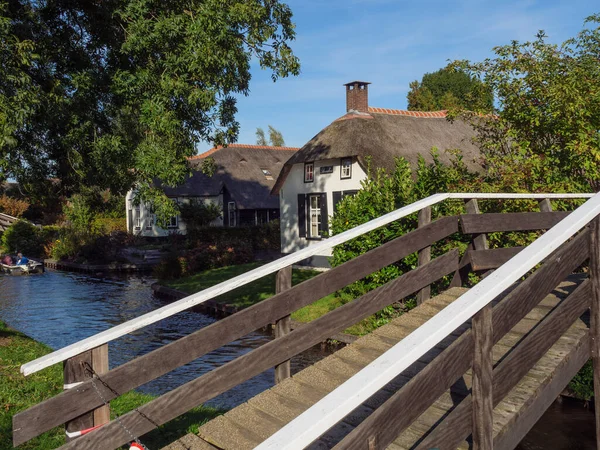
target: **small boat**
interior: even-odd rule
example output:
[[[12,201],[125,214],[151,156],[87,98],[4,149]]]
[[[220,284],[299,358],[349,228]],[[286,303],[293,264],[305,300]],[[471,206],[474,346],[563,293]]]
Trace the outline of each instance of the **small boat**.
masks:
[[[12,265],[0,264],[1,272],[11,275],[25,275],[43,273],[44,271],[44,265],[38,261],[29,260],[26,265]]]

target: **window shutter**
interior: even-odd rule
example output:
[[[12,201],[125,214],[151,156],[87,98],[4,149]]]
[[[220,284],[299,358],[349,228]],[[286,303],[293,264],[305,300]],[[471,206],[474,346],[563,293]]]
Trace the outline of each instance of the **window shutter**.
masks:
[[[320,193],[321,213],[321,226],[320,235],[324,237],[324,234],[328,233],[328,218],[327,199],[327,195],[326,193],[322,193],[321,195]]]
[[[342,192],[340,191],[334,191],[333,193],[333,197],[334,211],[337,211],[338,205],[338,204],[342,199]]]
[[[298,215],[299,237],[306,237],[306,198],[305,194],[298,194],[297,198],[298,200]]]

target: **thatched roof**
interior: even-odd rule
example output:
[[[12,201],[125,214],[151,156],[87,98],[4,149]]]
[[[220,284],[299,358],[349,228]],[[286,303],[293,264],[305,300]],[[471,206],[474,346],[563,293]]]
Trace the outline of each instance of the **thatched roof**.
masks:
[[[403,111],[369,107],[369,113],[361,113],[352,111],[336,120],[317,134],[286,162],[273,189],[273,193],[278,194],[293,164],[354,156],[362,166],[366,168],[366,157],[370,155],[372,168],[382,167],[389,171],[393,170],[395,157],[405,157],[414,168],[418,159],[418,155],[422,155],[428,163],[432,161],[430,153],[433,146],[438,148],[441,161],[449,163],[450,157],[446,150],[461,149],[466,165],[473,170],[480,170],[479,159],[480,152],[477,146],[473,144],[472,139],[475,135],[474,130],[465,121],[458,120],[451,122],[447,120],[445,111],[429,112]]]
[[[264,209],[279,208],[279,198],[270,194],[279,173],[283,165],[299,148],[235,144],[231,144],[227,147],[217,147],[190,159],[191,163],[196,169],[191,177],[187,178],[184,183],[175,188],[164,188],[165,193],[172,197],[217,196],[226,188],[239,209]],[[202,163],[208,155],[214,159],[216,167],[216,172],[211,178],[199,170]],[[262,169],[268,170],[271,176],[266,176]]]

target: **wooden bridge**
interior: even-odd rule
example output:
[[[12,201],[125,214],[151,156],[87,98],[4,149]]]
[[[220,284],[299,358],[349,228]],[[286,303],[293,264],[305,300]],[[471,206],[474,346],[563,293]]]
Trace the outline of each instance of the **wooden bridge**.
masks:
[[[264,266],[24,365],[21,370],[26,375],[64,360],[67,391],[13,417],[13,439],[15,446],[65,422],[68,433],[100,425],[97,429],[70,441],[62,448],[113,449],[141,435],[274,366],[277,385],[171,445],[172,449],[278,449],[325,448],[348,449],[509,449],[514,448],[589,357],[594,357],[595,387],[600,388],[599,344],[600,326],[600,193],[571,213],[550,211],[548,198],[580,198],[587,195],[463,194],[437,194]],[[273,272],[277,272],[277,295],[108,372],[105,355],[107,342]],[[108,423],[104,402],[137,387],[265,325],[276,322],[276,339]],[[419,228],[299,285],[291,287],[291,264],[418,211]],[[419,307],[290,378],[290,358],[392,303],[417,293]],[[292,332],[289,327],[290,313],[415,252],[419,253],[419,267]],[[538,198],[541,212],[478,214],[477,198]],[[486,233],[549,230],[526,248],[487,249]],[[431,246],[462,231],[472,242],[462,257],[455,248],[431,260]],[[431,207],[452,198],[466,199],[467,214],[431,220]],[[430,299],[430,285],[451,274],[450,289]],[[462,287],[470,272],[485,273],[484,279],[469,290]]]
[[[3,232],[11,225],[15,222],[19,220],[18,218],[8,215],[9,214],[0,213],[0,233]]]

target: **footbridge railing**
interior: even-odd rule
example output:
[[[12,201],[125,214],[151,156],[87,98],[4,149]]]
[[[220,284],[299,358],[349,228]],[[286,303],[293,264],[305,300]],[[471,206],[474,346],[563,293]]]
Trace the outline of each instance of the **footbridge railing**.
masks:
[[[468,321],[472,320],[472,327],[437,357],[421,372],[336,445],[334,449],[384,449],[467,371],[472,368],[472,393],[451,412],[440,427],[422,441],[416,448],[455,448],[472,433],[473,449],[514,448],[521,437],[507,436],[493,440],[493,409],[554,343],[587,309],[591,309],[590,337],[575,355],[574,372],[590,357],[594,357],[594,382],[597,390],[600,382],[600,367],[598,358],[600,346],[600,195],[597,194],[471,289],[358,373],[322,399],[259,446],[259,450],[275,449],[282,450],[301,449],[307,446]],[[568,275],[583,264],[589,259],[589,278],[573,292],[506,358],[494,367],[492,363],[492,347],[496,343]],[[505,231],[513,220],[498,215],[462,216],[463,231],[474,233]],[[523,281],[492,309],[492,302],[540,263],[541,267]],[[527,229],[536,220],[545,221],[547,216],[538,215],[520,224],[520,229]],[[558,380],[558,393],[567,384],[570,378]],[[547,405],[557,396],[555,392],[545,400]],[[596,391],[596,405],[598,409],[600,393]],[[521,419],[531,422],[531,417]]]
[[[486,354],[490,342],[497,339],[513,320],[539,297],[538,293],[582,263],[589,254],[588,231],[572,237],[600,212],[600,197],[596,196],[561,221],[568,212],[551,212],[548,199],[588,198],[593,194],[445,194],[431,196],[299,251],[23,365],[20,372],[28,375],[60,362],[64,363],[67,388],[64,392],[13,416],[13,442],[15,446],[65,422],[70,436],[79,434],[79,430],[100,427],[66,444],[63,448],[83,448],[112,449],[131,441],[131,435],[139,436],[274,366],[277,381],[289,377],[289,359],[397,301],[416,293],[420,302],[428,297],[431,284],[448,275],[454,275],[453,284],[460,285],[469,270],[484,271],[500,267],[469,292],[352,379],[324,399],[316,409],[312,408],[266,442],[262,448],[302,448],[342,418],[359,403],[438,343],[471,317],[475,317],[473,329],[437,367],[426,371],[441,389],[459,372],[468,370],[475,355]],[[272,273],[277,273],[277,295],[111,370],[106,363],[106,345],[113,340]],[[215,369],[108,423],[103,403],[140,386],[262,327],[274,324],[276,328],[276,339]],[[419,212],[419,228],[292,288],[291,283],[291,265],[395,221]],[[419,254],[419,267],[293,331],[289,329],[289,318],[291,313],[416,252]],[[550,229],[527,249],[488,249],[485,234],[492,232]],[[528,281],[530,287],[515,289],[515,306],[494,314],[493,336],[489,328],[491,300],[557,249],[556,253]],[[478,214],[477,199],[535,199],[540,201],[540,212],[497,214]],[[459,232],[459,222],[464,233],[473,236],[468,252],[460,260],[457,248],[431,260],[430,246]],[[466,199],[467,214],[431,220],[431,207],[447,199]],[[383,419],[397,412],[398,405],[415,393],[424,406],[432,394],[424,395],[415,384],[409,394],[402,393],[400,403],[387,404],[380,414]],[[484,358],[479,365],[484,381],[489,373],[489,362]],[[352,433],[346,442],[362,442],[362,435]],[[401,428],[412,414],[403,416],[394,429]],[[489,382],[482,387],[489,401]],[[383,427],[373,416],[372,427]],[[359,426],[357,433],[370,433]],[[571,238],[567,248],[560,247]]]

